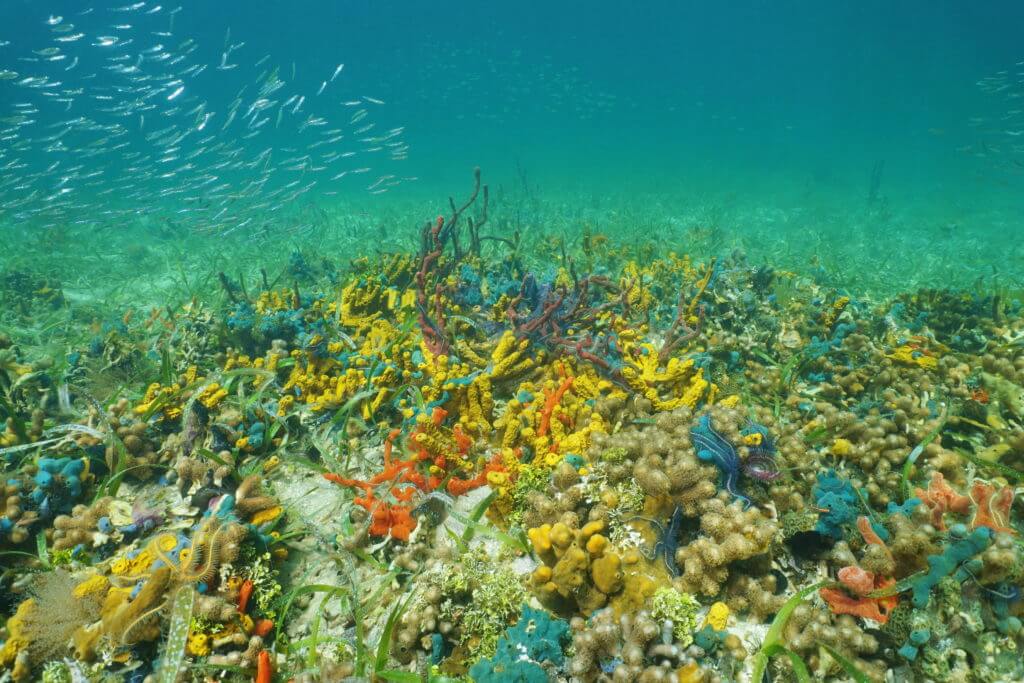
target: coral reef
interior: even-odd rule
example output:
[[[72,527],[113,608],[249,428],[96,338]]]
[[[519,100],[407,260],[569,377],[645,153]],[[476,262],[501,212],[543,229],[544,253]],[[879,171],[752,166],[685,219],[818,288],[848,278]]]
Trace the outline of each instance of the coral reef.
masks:
[[[1019,305],[992,311],[993,299],[934,289],[881,302],[836,288],[821,279],[752,263],[740,252],[704,259],[611,240],[588,229],[580,245],[504,230],[477,173],[470,197],[422,226],[413,249],[342,262],[307,245],[284,252],[281,272],[210,273],[209,286],[141,315],[126,310],[80,315],[71,288],[13,271],[0,287],[18,318],[67,309],[79,336],[57,355],[0,336],[0,463],[4,474],[0,545],[4,560],[0,665],[13,680],[332,680],[730,681],[771,666],[776,679],[848,680],[853,668],[871,680],[1021,680],[1024,563],[1018,487],[1024,479],[1024,362]]]

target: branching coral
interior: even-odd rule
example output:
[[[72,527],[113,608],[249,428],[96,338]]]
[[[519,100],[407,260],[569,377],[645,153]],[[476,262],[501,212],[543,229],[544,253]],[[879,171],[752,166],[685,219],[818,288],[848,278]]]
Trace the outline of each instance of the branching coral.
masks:
[[[704,672],[695,659],[688,654],[684,644],[675,642],[672,628],[665,629],[648,611],[642,610],[632,614],[616,616],[612,610],[602,610],[588,621],[577,618],[572,621],[572,644],[574,653],[568,665],[568,673],[576,680],[587,682],[609,680],[664,680],[671,676],[680,681],[694,682],[703,680]]]
[[[400,661],[409,662],[417,655],[431,658],[433,664],[440,663],[441,653],[450,654],[458,663],[475,655],[489,656],[495,653],[499,637],[517,618],[527,594],[518,576],[507,566],[500,565],[481,555],[468,554],[462,556],[455,570],[443,570],[438,563],[423,575],[422,588],[407,611],[403,613],[396,628],[392,651]]]
[[[676,587],[682,591],[707,596],[715,596],[720,592],[729,575],[729,565],[740,560],[745,560],[767,552],[778,530],[777,523],[755,508],[744,509],[740,500],[729,502],[727,494],[723,493],[706,501],[699,506],[701,535],[692,542],[676,551],[675,558],[678,565],[683,568],[683,574],[675,580]]]
[[[839,675],[841,670],[836,661],[821,648],[822,643],[828,645],[848,659],[872,680],[883,680],[884,666],[871,656],[879,651],[878,639],[864,631],[850,615],[834,615],[826,608],[817,608],[805,603],[795,609],[784,630],[785,641],[790,649],[802,655],[811,671],[818,679],[826,679],[831,675]]]
[[[632,475],[646,495],[656,499],[666,499],[682,507],[686,517],[696,516],[700,502],[716,494],[718,476],[716,468],[699,460],[693,450],[689,432],[692,414],[685,408],[656,416],[653,424],[621,431],[611,436],[598,435],[594,440],[595,457],[612,449],[624,449],[618,461],[632,464]],[[614,473],[609,479],[614,482],[619,478]]]

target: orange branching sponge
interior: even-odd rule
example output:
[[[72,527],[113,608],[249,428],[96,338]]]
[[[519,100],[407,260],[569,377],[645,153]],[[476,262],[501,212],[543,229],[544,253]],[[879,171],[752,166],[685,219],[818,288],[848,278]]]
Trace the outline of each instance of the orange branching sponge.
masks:
[[[865,516],[860,516],[857,520],[857,526],[866,544],[871,545],[876,545],[882,547],[891,561],[892,555],[885,543],[877,534],[872,527],[869,519]]]
[[[243,614],[247,611],[247,607],[252,594],[253,593],[254,585],[252,581],[248,579],[245,579],[240,587],[237,603],[238,613]]]
[[[406,542],[417,525],[417,520],[412,514],[411,502],[417,492],[429,493],[444,485],[450,495],[458,496],[488,483],[487,474],[505,469],[500,454],[494,456],[477,475],[466,478],[454,476],[457,471],[473,470],[473,464],[469,459],[473,439],[463,432],[460,424],[450,430],[442,426],[448,411],[436,407],[428,418],[422,417],[405,442],[412,456],[405,460],[393,459],[394,443],[402,430],[391,430],[384,444],[382,471],[367,480],[350,479],[334,473],[324,473],[326,479],[340,485],[363,490],[363,495],[355,497],[353,502],[371,513],[370,535],[390,537]],[[395,503],[378,499],[378,487],[387,485],[390,497]],[[426,473],[420,471],[420,465],[426,465]]]
[[[384,444],[383,463],[383,470],[367,481],[346,478],[334,473],[325,473],[324,477],[328,480],[343,486],[359,488],[372,495],[373,489],[381,484],[392,482],[396,484],[409,483],[419,488],[425,487],[426,482],[422,475],[416,471],[417,457],[402,461],[393,461],[392,456],[394,439],[400,434],[400,430],[396,429],[390,432]]]
[[[334,473],[324,473],[324,478],[342,486],[362,489],[365,495],[354,498],[353,502],[371,513],[371,523],[368,532],[374,536],[385,537],[390,535],[397,540],[407,541],[417,524],[409,506],[400,504],[392,504],[377,499],[375,492],[377,486],[387,483],[393,483],[389,493],[401,502],[409,502],[414,492],[413,487],[423,489],[427,486],[426,479],[414,468],[419,458],[416,456],[406,461],[392,461],[394,439],[400,434],[400,430],[391,430],[384,444],[384,466],[382,471],[367,481],[346,478]],[[409,483],[413,486],[401,486]]]
[[[873,573],[856,566],[847,566],[838,571],[838,579],[845,589],[823,588],[818,592],[835,614],[848,614],[874,620],[882,624],[886,623],[898,603],[898,596],[875,598],[867,597],[868,593],[895,585],[895,579],[876,577]]]
[[[257,668],[254,680],[254,683],[271,683],[273,671],[271,662],[270,653],[266,650],[261,650],[257,657]]]
[[[412,516],[410,506],[401,504],[392,504],[377,499],[371,487],[367,488],[368,484],[357,480],[346,479],[332,473],[327,473],[323,476],[329,480],[340,485],[364,488],[366,495],[354,498],[353,502],[371,513],[371,521],[369,532],[371,536],[385,537],[389,535],[397,540],[407,542],[418,521]],[[399,500],[410,500],[412,493],[411,487],[404,488],[395,487],[391,490]]]
[[[1009,526],[1010,511],[1015,495],[1013,488],[1009,486],[1004,486],[997,489],[992,483],[975,480],[971,487],[970,498],[975,505],[975,513],[970,525],[972,530],[983,526],[991,529],[996,532],[1006,532],[1016,534],[1016,530]]]
[[[574,380],[573,376],[566,376],[557,388],[551,391],[546,391],[546,400],[542,410],[540,422],[537,432],[538,437],[542,437],[546,436],[550,427],[550,422],[554,409],[560,402],[562,398],[572,385]]]
[[[971,500],[968,496],[964,496],[959,494],[949,486],[941,472],[934,471],[927,490],[916,488],[915,494],[931,512],[931,522],[938,530],[947,530],[942,516],[947,512],[954,512],[960,514],[966,514],[970,511]]]
[[[488,484],[488,474],[499,471],[505,471],[503,459],[501,453],[496,453],[479,474],[469,479],[451,478],[447,484],[447,492],[454,497],[460,496],[472,490]]]
[[[417,527],[417,520],[412,516],[410,507],[403,505],[393,505],[382,503],[372,509],[372,518],[369,533],[374,536],[384,537],[389,534],[398,541],[407,542],[412,532]]]

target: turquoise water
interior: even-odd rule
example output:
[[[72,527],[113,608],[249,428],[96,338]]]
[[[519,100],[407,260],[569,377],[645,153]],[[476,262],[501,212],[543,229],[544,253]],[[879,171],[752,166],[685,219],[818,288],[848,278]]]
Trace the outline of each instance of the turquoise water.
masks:
[[[471,167],[482,166],[499,214],[537,231],[547,226],[573,238],[585,222],[606,233],[656,232],[685,249],[694,229],[715,234],[712,247],[741,246],[763,258],[806,264],[815,256],[834,260],[848,284],[869,289],[880,258],[893,261],[884,281],[906,289],[929,280],[967,285],[995,270],[1010,279],[1021,271],[1021,252],[1012,236],[1021,230],[1024,155],[1019,31],[1024,11],[1018,3],[1000,2],[969,8],[961,3],[732,3],[724,7],[656,1],[626,10],[618,3],[515,3],[508,6],[395,2],[299,2],[286,6],[232,2],[95,6],[66,2],[7,2],[3,11],[0,68],[17,73],[0,82],[6,130],[0,161],[0,219],[6,231],[57,224],[148,240],[154,224],[171,225],[178,236],[301,240],[337,227],[307,219],[318,211],[359,216],[408,216],[385,231],[400,240],[469,185]],[[75,130],[47,152],[48,140],[79,116],[125,129],[111,139],[108,130]],[[280,80],[266,109],[244,118],[270,73]],[[217,153],[238,148],[239,168],[216,168]],[[101,158],[107,174],[82,180]],[[18,180],[28,169],[39,175],[31,186]],[[316,161],[324,150],[353,155]],[[136,74],[112,71],[120,65],[139,68]],[[22,83],[35,73],[50,81]]]
[[[0,0],[0,472],[5,483],[0,538],[0,681],[423,681],[435,683],[518,681],[733,681],[792,680],[1022,680],[1024,532],[1016,499],[1024,473],[1024,3],[933,2],[428,2],[388,0],[105,0]]]

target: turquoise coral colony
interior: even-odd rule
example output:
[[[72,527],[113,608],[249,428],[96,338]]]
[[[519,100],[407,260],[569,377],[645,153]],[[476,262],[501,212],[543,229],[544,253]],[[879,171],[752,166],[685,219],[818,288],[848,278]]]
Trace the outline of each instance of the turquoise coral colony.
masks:
[[[470,197],[424,227],[413,250],[354,259],[344,269],[331,269],[296,251],[277,285],[263,271],[258,288],[222,273],[205,295],[137,317],[119,312],[57,358],[0,335],[0,451],[5,478],[0,540],[5,626],[0,634],[0,667],[12,681],[531,681],[1003,681],[1024,680],[1021,656],[1024,567],[1016,489],[1024,474],[1024,320],[1019,303],[977,294],[928,289],[878,302],[731,253],[708,261],[642,243],[619,243],[588,228],[575,243],[499,232],[478,170]],[[54,281],[37,289],[3,290],[13,316],[68,305]]]

